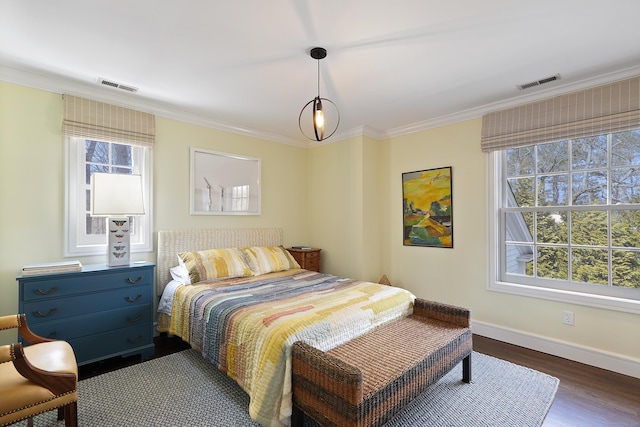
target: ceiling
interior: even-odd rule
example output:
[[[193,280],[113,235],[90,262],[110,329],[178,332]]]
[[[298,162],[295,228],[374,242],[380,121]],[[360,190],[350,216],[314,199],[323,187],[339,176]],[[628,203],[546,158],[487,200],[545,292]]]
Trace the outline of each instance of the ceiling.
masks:
[[[331,99],[340,109],[340,128],[329,141],[359,135],[383,138],[408,133],[449,122],[479,116],[484,112],[582,87],[640,74],[640,0],[459,0],[455,1],[413,0],[245,0],[224,1],[198,0],[111,0],[103,2],[80,0],[0,0],[0,80],[57,92],[75,94],[212,127],[290,144],[310,144],[301,133],[297,123],[301,108],[318,93],[318,62],[309,56],[310,48],[321,45],[329,54],[320,63],[320,96]],[[516,86],[559,74],[562,79],[522,91]],[[99,77],[139,89],[133,93],[98,84]]]

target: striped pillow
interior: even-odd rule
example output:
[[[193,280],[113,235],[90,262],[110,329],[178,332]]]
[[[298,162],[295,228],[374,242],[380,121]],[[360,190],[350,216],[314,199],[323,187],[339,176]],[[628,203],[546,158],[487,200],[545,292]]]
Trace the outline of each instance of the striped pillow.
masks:
[[[190,283],[197,283],[202,281],[227,278],[251,276],[252,272],[244,261],[240,251],[236,248],[230,248],[226,249],[212,249],[201,251],[188,252],[177,254],[185,265],[189,273]]]
[[[256,276],[272,272],[282,271],[297,268],[301,268],[297,261],[293,258],[289,252],[282,247],[278,246],[267,247],[262,245],[261,247],[249,247],[241,249],[254,276]]]

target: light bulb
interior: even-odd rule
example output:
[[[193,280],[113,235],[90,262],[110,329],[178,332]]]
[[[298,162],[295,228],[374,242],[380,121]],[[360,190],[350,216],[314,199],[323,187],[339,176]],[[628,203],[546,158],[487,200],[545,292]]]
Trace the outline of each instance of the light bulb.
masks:
[[[324,115],[322,110],[317,110],[314,118],[315,126],[319,129],[324,129]]]
[[[320,97],[316,97],[314,101],[313,110],[313,115],[314,131],[316,138],[316,140],[321,141],[324,139],[324,116],[322,104]]]

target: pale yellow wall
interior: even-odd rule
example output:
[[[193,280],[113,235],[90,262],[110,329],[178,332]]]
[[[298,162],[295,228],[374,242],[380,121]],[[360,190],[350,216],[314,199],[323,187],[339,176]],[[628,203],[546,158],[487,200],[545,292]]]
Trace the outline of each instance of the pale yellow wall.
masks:
[[[164,118],[156,117],[157,138],[153,156],[154,191],[153,210],[154,239],[158,229],[247,227],[283,227],[286,246],[308,240],[306,207],[307,203],[307,166],[308,150],[220,131]],[[18,287],[15,279],[20,268],[26,264],[63,260],[64,198],[64,145],[61,130],[63,108],[62,95],[0,81],[0,315],[15,314],[18,308]],[[189,159],[191,146],[212,150],[246,155],[262,158],[262,214],[258,216],[190,216],[189,211]],[[106,255],[79,259],[85,264],[106,262]],[[133,259],[155,260],[155,252],[132,254]],[[15,333],[0,334],[0,345],[12,341]]]
[[[307,220],[306,215],[307,195],[306,191],[307,161],[308,150],[287,145],[265,141],[169,119],[156,117],[156,145],[154,149],[154,229],[187,228],[272,227],[280,227],[284,229],[285,245],[291,245],[307,238]],[[194,147],[261,158],[262,186],[262,202],[261,215],[236,216],[218,215],[189,215],[190,147]]]
[[[538,299],[504,294],[487,290],[487,212],[486,155],[480,151],[481,118],[391,139],[389,143],[389,162],[390,202],[387,208],[389,221],[381,227],[388,233],[391,268],[388,274],[391,281],[414,292],[417,296],[472,308],[473,320],[537,336],[599,351],[608,354],[615,354],[640,359],[639,319],[637,315]],[[402,172],[442,167],[452,165],[454,248],[449,249],[402,246],[401,234],[402,212],[399,206],[402,197],[401,178]],[[575,312],[576,324],[572,328],[561,323],[563,309]]]
[[[362,263],[362,253],[360,243],[360,213],[361,209],[359,205],[361,181],[361,138],[355,138],[335,143],[323,144],[310,149],[308,177],[309,187],[308,218],[310,241],[301,243],[322,248],[322,271],[342,276],[358,278]]]

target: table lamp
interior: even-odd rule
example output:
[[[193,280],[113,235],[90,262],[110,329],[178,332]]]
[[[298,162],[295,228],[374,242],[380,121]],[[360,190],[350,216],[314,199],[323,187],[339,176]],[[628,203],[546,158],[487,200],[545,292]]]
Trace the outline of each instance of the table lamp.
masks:
[[[107,225],[106,232],[108,236],[108,266],[115,266],[129,265],[130,259],[130,216],[144,215],[144,204],[142,188],[142,180],[140,175],[128,174],[102,173],[94,172],[91,177],[90,215],[96,217],[107,217]]]

